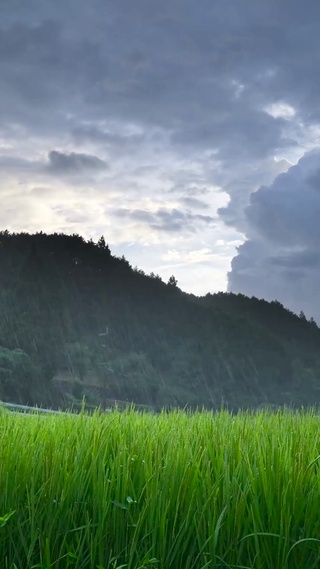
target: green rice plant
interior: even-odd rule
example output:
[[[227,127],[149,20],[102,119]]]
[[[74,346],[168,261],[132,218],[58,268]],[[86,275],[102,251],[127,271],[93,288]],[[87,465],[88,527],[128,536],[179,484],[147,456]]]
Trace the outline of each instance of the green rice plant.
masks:
[[[3,569],[66,569],[219,569],[225,568],[276,569],[317,569],[320,565],[320,418],[315,410],[297,412],[279,411],[242,412],[234,416],[225,411],[219,413],[174,411],[157,415],[131,411],[72,415],[22,415],[2,414],[0,418],[0,556]]]
[[[3,406],[3,404],[0,400],[0,415],[7,414],[8,412],[7,408],[6,408],[4,404]]]

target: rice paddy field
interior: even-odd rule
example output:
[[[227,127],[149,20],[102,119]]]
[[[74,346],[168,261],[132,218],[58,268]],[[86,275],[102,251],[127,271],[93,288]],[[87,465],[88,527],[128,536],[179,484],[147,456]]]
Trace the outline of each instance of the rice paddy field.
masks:
[[[4,569],[66,569],[137,569],[148,568],[171,569],[235,568],[266,569],[315,569],[320,567],[320,418],[316,411],[240,413],[234,416],[224,411],[219,413],[201,412],[195,413],[177,412],[155,415],[131,411],[125,413],[65,415],[0,415],[0,567]]]

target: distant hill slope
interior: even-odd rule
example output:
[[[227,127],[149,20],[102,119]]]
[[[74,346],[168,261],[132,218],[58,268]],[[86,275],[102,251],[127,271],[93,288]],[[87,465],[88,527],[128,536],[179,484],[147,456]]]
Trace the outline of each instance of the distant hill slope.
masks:
[[[182,292],[174,283],[166,284],[158,277],[132,268],[126,259],[113,257],[103,238],[96,244],[77,235],[13,234],[3,230],[0,234],[0,398],[29,403],[61,405],[65,399],[55,378],[60,377],[62,385],[70,384],[68,402],[85,394],[89,403],[96,404],[112,399],[126,400],[159,408],[163,406],[203,406],[217,408],[223,403],[233,409],[270,404],[308,405],[320,403],[320,331],[316,324],[285,310],[280,303],[270,303],[237,295],[221,293],[200,298]]]

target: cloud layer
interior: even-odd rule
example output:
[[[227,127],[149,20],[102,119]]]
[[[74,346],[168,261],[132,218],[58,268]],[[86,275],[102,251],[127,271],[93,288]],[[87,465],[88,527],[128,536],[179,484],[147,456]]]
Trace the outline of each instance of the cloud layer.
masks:
[[[231,259],[237,254],[236,246],[247,239],[232,263],[228,288],[269,297],[277,295],[291,306],[302,307],[306,277],[292,279],[293,264],[311,263],[318,235],[309,218],[315,210],[314,193],[304,190],[305,200],[296,188],[306,182],[301,170],[311,169],[316,184],[318,155],[307,152],[320,146],[320,122],[318,61],[320,46],[318,27],[320,8],[318,0],[293,0],[288,4],[274,0],[249,3],[245,0],[202,0],[198,3],[191,0],[93,0],[89,3],[82,0],[14,0],[4,0],[0,6],[0,226],[13,230],[76,231],[94,239],[104,234],[113,252],[126,255],[132,263],[168,278],[174,271],[182,288],[199,294],[226,288]],[[252,274],[266,264],[272,248],[274,282]],[[291,234],[290,223],[295,225],[296,242],[282,247]],[[315,301],[309,288],[309,311],[314,312]],[[288,169],[305,155],[298,167]],[[281,192],[273,189],[281,180]],[[252,276],[245,280],[243,270]],[[320,273],[316,264],[311,271]]]

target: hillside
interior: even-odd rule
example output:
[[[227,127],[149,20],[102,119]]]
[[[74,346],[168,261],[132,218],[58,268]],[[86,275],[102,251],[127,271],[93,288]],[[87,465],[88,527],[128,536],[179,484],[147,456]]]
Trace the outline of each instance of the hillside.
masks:
[[[223,403],[234,409],[271,404],[314,405],[320,402],[320,331],[316,324],[285,310],[279,302],[270,303],[237,295],[221,293],[200,298],[182,292],[173,280],[167,285],[156,275],[148,275],[132,268],[126,259],[113,257],[103,237],[96,244],[77,235],[13,234],[3,230],[0,234],[0,399],[26,403],[59,406],[68,405],[85,395],[88,403],[107,405],[108,400],[132,401],[159,409],[164,406],[203,406],[217,408]]]

